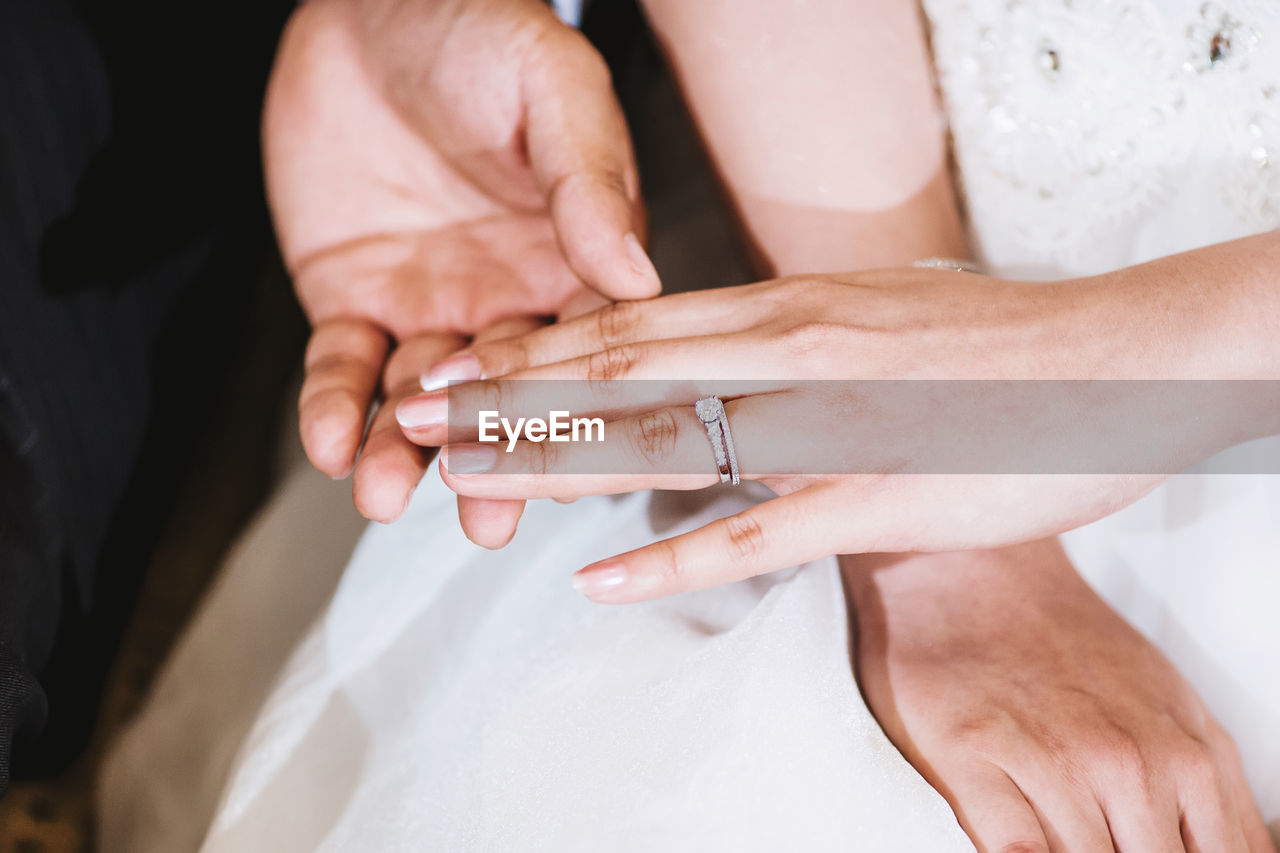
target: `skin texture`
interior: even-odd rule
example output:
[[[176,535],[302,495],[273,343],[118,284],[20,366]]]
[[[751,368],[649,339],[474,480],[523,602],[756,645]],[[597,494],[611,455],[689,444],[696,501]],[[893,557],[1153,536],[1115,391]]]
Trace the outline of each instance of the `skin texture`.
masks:
[[[601,58],[578,33],[562,24],[537,0],[451,2],[358,0],[314,0],[298,8],[281,42],[264,111],[264,152],[268,189],[279,242],[313,330],[299,408],[303,445],[315,466],[337,478],[354,470],[354,502],[367,517],[386,522],[398,517],[426,467],[428,455],[405,439],[393,419],[396,401],[420,389],[420,374],[475,335],[510,317],[568,314],[599,302],[583,296],[584,284],[614,299],[656,295],[658,279],[639,242],[644,236],[642,211],[627,131]],[[474,505],[463,512],[475,522],[518,515],[517,503]],[[371,409],[379,398],[384,402],[365,429]]]
[[[1242,378],[1280,371],[1272,342],[1245,347],[1259,322],[1249,310],[1215,308],[1202,294],[1252,288],[1260,304],[1275,300],[1268,270],[1276,268],[1280,235],[1263,235],[1084,280],[1032,286],[948,271],[905,269],[793,278],[619,305],[512,340],[470,348],[448,367],[495,378],[425,395],[415,402],[437,414],[408,433],[417,442],[434,445],[448,439],[444,416],[497,408],[507,417],[546,415],[546,401],[530,395],[529,379],[577,380],[573,411],[610,420],[603,443],[551,444],[520,441],[511,453],[497,454],[492,445],[456,444],[443,452],[443,476],[456,492],[479,497],[577,496],[649,488],[699,488],[715,482],[714,473],[694,474],[706,438],[689,407],[723,380],[742,380],[727,406],[746,475],[769,484],[781,497],[705,528],[607,561],[613,573],[625,568],[629,581],[610,587],[608,601],[638,600],[734,580],[829,554],[994,547],[1052,535],[1107,515],[1146,493],[1168,474],[1243,440],[1280,432],[1276,383],[1215,385],[1215,417],[1205,417],[1199,400],[1181,395],[1116,395],[1103,383],[1090,384],[1065,408],[1070,418],[1049,424],[1060,432],[1042,432],[1037,409],[1024,407],[992,418],[995,440],[1018,439],[1043,453],[1057,438],[1166,422],[1186,425],[1173,440],[1156,442],[1138,473],[1064,473],[1037,468],[1017,474],[970,473],[915,464],[946,436],[930,441],[931,408],[890,409],[888,422],[855,391],[808,407],[811,379],[1176,379],[1203,377],[1217,365],[1219,377]],[[797,449],[831,459],[840,473],[771,474],[782,435],[807,435]],[[946,387],[969,397],[970,411],[1005,405],[999,382]],[[645,399],[658,384],[617,385],[617,380],[687,378],[677,398]],[[866,440],[896,433],[903,436],[883,459]],[[1204,288],[1203,268],[1226,275]],[[718,557],[725,552],[739,557],[728,565]],[[849,410],[865,415],[849,424]]]
[[[1118,429],[1166,418],[1187,426],[1177,441],[1156,443],[1140,473],[1064,473],[1036,468],[1018,474],[968,473],[915,465],[915,452],[933,451],[931,408],[893,409],[886,427],[858,393],[811,404],[811,379],[1017,379],[1180,378],[1203,375],[1199,344],[1222,349],[1221,361],[1257,366],[1260,353],[1240,353],[1229,327],[1212,328],[1213,310],[1197,305],[1205,253],[1234,257],[1236,276],[1222,281],[1224,291],[1250,277],[1258,291],[1271,286],[1257,265],[1275,258],[1278,238],[1265,235],[1087,280],[1034,286],[945,271],[908,269],[794,278],[620,305],[511,340],[471,348],[450,360],[449,369],[500,377],[423,395],[415,402],[436,415],[408,433],[428,446],[449,440],[444,417],[495,408],[508,417],[545,415],[549,408],[528,379],[576,380],[577,398],[565,408],[607,420],[604,443],[519,443],[507,454],[489,445],[457,443],[443,451],[442,476],[459,494],[490,498],[567,497],[651,488],[701,488],[716,480],[697,460],[706,458],[705,436],[690,407],[723,380],[744,380],[727,406],[745,475],[768,483],[781,497],[694,532],[589,567],[609,570],[614,582],[600,600],[633,601],[723,583],[831,554],[996,547],[1051,535],[1100,518],[1134,501],[1171,473],[1237,442],[1279,431],[1275,382],[1255,387],[1223,384],[1214,419],[1203,417],[1198,399],[1113,395],[1105,382],[1087,385],[1046,433],[1035,407],[1003,413],[1000,383],[945,386],[972,411],[999,410],[997,440],[1022,437],[1042,453],[1060,436]],[[801,450],[832,460],[834,473],[770,473],[789,431],[807,436]],[[1195,310],[1179,317],[1168,310],[1134,310],[1150,282],[1159,283],[1161,299],[1184,291]],[[677,389],[683,398],[644,399],[659,383],[618,386],[616,380],[693,377]],[[883,459],[871,439],[896,433],[904,436]],[[865,414],[849,424],[849,410]]]
[[[398,513],[427,457],[405,442],[386,415],[417,383],[417,376],[469,339],[483,347],[540,325],[522,313],[573,314],[563,299],[584,280],[615,296],[647,296],[646,274],[635,279],[618,263],[617,236],[640,227],[628,152],[583,46],[527,4],[312,2],[299,12],[282,51],[267,114],[268,171],[281,239],[315,329],[302,405],[304,438],[313,461],[334,475],[351,467],[369,402],[380,382],[388,401],[366,439],[356,483],[356,502],[368,515],[388,519]],[[822,11],[813,4],[727,4],[649,3],[733,196],[772,272],[792,273],[899,264],[929,254],[959,255],[963,248],[941,159],[941,134],[918,132],[935,118],[914,10],[904,3],[870,11],[860,2]],[[983,587],[963,572],[933,573],[905,596],[878,586],[947,555],[917,556],[896,566],[851,567],[865,583],[850,586],[859,609],[884,615],[859,646],[864,690],[899,746],[950,797],[981,849],[1038,849],[1026,797],[951,770],[973,756],[936,735],[967,727],[965,712],[984,709],[1012,674],[1044,688],[1010,710],[1035,719],[1063,693],[1095,700],[1021,741],[996,724],[986,725],[985,755],[993,769],[1048,743],[1095,744],[1117,708],[1131,708],[1132,733],[1164,712],[1194,721],[1198,704],[1170,670],[1151,665],[1152,651],[1079,584],[1055,584],[1046,599],[1078,602],[1069,619],[1009,621],[1004,610],[1062,562],[1045,548],[1026,547],[968,557],[1002,572]],[[548,106],[564,151],[588,153],[561,170],[603,177],[558,181],[556,167],[522,162],[511,56],[554,58],[577,55],[586,73],[566,73],[523,97]],[[1082,772],[1108,766],[1115,754],[1140,757],[1115,778],[1131,782],[1143,767],[1161,767],[1175,780],[1206,766],[1179,728],[1174,737],[1144,739],[1140,749],[1119,739],[1079,752]],[[1061,661],[1041,649],[1039,633],[1051,624],[1066,649],[1088,633],[1095,638],[1085,663],[1104,657],[1118,636],[1137,652],[1115,657],[1115,677],[1104,685],[1057,680]],[[514,528],[522,501],[459,498],[463,528],[484,544],[501,544]],[[978,667],[973,658],[905,655],[898,647],[905,636],[965,650],[995,650],[1000,666]],[[1082,787],[1068,774],[1026,786],[1037,798],[1074,803]],[[1110,798],[1103,808],[1141,821],[1167,802]],[[923,684],[938,690],[966,688],[975,701],[939,708],[927,692],[903,687]],[[879,54],[887,38],[904,62],[857,68],[859,57]],[[799,94],[776,83],[803,78],[775,73],[781,64],[809,73]],[[693,36],[730,19],[716,50]],[[1196,825],[1231,813],[1210,798]],[[1001,604],[973,620],[966,597]],[[738,110],[744,95],[767,98],[768,110]],[[893,617],[922,612],[938,617],[926,626]],[[573,144],[612,124],[601,145]],[[575,238],[598,222],[613,223],[594,239]],[[818,32],[832,36],[820,51],[810,49]],[[518,61],[522,79],[541,79]],[[863,163],[875,163],[876,176],[858,172]],[[965,817],[980,808],[997,820]],[[860,91],[850,80],[875,81]],[[555,50],[523,50],[554,42]]]
[[[998,550],[843,559],[852,610],[861,631],[855,649],[862,689],[893,740],[922,773],[946,795],[980,850],[1094,850],[1180,850],[1188,826],[1186,849],[1242,850],[1241,834],[1254,852],[1269,849],[1231,747],[1175,671],[1081,582],[1051,539]],[[647,3],[714,157],[770,275],[901,265],[928,255],[962,256],[965,251],[942,155],[940,128],[923,62],[918,20],[911,5],[843,4],[836,10],[793,4]],[[1053,768],[1015,785],[1006,780],[1029,756]],[[600,330],[617,332],[629,309],[598,315]],[[881,57],[886,43],[908,61],[867,66],[865,57]],[[804,87],[777,67],[813,69]],[[846,50],[813,47],[819,31]],[[706,456],[705,438],[697,428],[695,452]],[[1102,779],[1116,787],[1104,796],[1094,790]],[[1029,686],[1010,703],[1010,684]],[[844,124],[867,114],[878,117],[874,123]],[[963,312],[988,300],[977,292]],[[1030,803],[1054,803],[1055,809],[1037,812]],[[804,39],[772,37],[790,31],[806,34]],[[810,172],[795,174],[795,163],[809,163]],[[741,109],[764,100],[770,109]],[[1107,679],[1080,677],[1100,669]],[[768,135],[792,131],[789,141]],[[878,81],[861,88],[850,81]]]
[[[1245,781],[1235,747],[1192,690],[1162,655],[1104,604],[1079,577],[1054,539],[993,552],[934,555],[884,555],[844,559],[845,584],[857,614],[856,656],[861,684],[871,709],[904,755],[950,802],[962,824],[981,851],[1274,851]],[[952,595],[935,594],[938,573],[950,575]]]

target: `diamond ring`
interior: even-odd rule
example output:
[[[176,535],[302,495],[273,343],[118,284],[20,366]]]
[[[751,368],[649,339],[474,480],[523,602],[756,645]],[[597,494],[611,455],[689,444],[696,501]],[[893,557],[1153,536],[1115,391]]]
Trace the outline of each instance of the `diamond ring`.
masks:
[[[695,412],[705,427],[711,444],[721,484],[730,482],[734,485],[740,484],[740,479],[735,449],[726,412],[722,401],[716,396],[711,396],[698,400],[695,404]]]

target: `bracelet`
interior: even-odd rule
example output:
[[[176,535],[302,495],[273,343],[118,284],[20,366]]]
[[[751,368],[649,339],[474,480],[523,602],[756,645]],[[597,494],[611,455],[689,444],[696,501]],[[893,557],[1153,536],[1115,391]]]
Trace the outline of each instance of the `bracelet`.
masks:
[[[918,260],[913,263],[914,267],[921,268],[947,270],[977,274],[984,274],[984,269],[974,262],[950,258],[932,257]]]

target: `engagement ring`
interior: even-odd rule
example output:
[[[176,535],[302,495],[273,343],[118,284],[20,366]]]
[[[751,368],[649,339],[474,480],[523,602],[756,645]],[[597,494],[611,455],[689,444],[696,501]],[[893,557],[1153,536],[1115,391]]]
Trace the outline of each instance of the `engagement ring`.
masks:
[[[731,482],[734,486],[740,484],[740,479],[735,450],[727,416],[723,403],[717,396],[710,396],[696,401],[695,412],[705,427],[711,444],[721,483]]]

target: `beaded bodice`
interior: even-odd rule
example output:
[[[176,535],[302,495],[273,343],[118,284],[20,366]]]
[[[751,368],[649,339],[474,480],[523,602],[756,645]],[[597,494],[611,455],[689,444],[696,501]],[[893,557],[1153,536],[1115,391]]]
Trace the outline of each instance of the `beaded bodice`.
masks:
[[[1163,254],[1280,226],[1280,0],[923,0],[932,28],[935,61],[948,112],[967,210],[980,254],[996,270],[1046,276],[1101,271]]]

